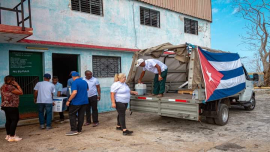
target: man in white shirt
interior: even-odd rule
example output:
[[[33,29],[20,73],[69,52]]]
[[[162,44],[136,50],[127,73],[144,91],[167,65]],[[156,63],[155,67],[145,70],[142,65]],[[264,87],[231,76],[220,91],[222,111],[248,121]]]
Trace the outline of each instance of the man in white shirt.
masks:
[[[82,79],[85,80],[87,83],[89,88],[88,93],[88,98],[89,104],[87,105],[86,112],[86,121],[85,126],[90,125],[91,123],[91,109],[92,111],[93,127],[95,127],[99,125],[98,117],[98,113],[97,104],[100,99],[100,94],[101,92],[99,80],[92,76],[92,72],[88,70],[86,71],[85,72],[85,77]]]
[[[141,83],[142,78],[144,77],[145,73],[146,70],[151,72],[155,74],[154,83],[153,95],[158,95],[158,97],[162,97],[164,92],[165,92],[165,86],[167,75],[168,68],[165,64],[158,60],[154,59],[148,59],[146,60],[142,59],[138,59],[136,65],[136,67],[140,67],[139,66],[143,67],[143,70],[140,77],[138,81],[138,83]]]
[[[47,73],[45,74],[44,75],[44,81],[40,82],[38,82],[34,88],[35,92],[34,93],[34,102],[38,104],[39,114],[39,116],[40,128],[43,129],[45,128],[44,125],[44,110],[46,110],[47,116],[46,123],[46,127],[47,130],[51,129],[52,112],[53,102],[53,94],[55,91],[55,86],[50,82],[51,76],[51,75]]]

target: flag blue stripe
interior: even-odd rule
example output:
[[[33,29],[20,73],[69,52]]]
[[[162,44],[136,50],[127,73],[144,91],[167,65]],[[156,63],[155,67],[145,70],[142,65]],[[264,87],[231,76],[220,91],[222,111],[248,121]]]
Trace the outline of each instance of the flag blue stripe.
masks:
[[[236,53],[214,53],[206,51],[200,48],[201,51],[208,61],[223,62],[235,61],[239,59],[241,57]]]
[[[222,79],[220,80],[225,80],[233,78],[244,74],[243,67],[239,67],[239,68],[233,70],[227,71],[218,71],[224,75]]]
[[[238,85],[231,88],[223,89],[219,89],[215,90],[208,100],[207,101],[207,102],[210,101],[216,100],[230,96],[235,94],[241,91],[246,87],[246,83],[242,83]]]

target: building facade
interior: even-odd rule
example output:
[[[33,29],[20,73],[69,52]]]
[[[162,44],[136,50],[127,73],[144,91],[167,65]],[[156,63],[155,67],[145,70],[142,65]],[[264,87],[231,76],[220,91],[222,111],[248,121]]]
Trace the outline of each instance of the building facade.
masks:
[[[37,81],[42,81],[43,73],[49,73],[54,76],[58,76],[60,81],[65,88],[70,71],[79,71],[82,77],[84,76],[84,71],[89,70],[93,71],[94,76],[98,78],[100,82],[102,92],[98,107],[100,112],[111,111],[110,92],[110,87],[113,82],[113,74],[120,72],[128,74],[134,52],[146,48],[169,42],[173,44],[191,43],[202,46],[210,47],[211,0],[201,0],[199,4],[197,0],[162,0],[162,4],[152,0],[45,0],[37,0],[33,1],[27,0],[20,5],[21,0],[2,0],[0,6],[0,85],[4,84],[4,77],[7,75],[14,75],[19,82],[23,89],[24,94],[20,99],[20,115],[22,119],[37,117],[37,112],[35,104],[33,102],[33,87]],[[0,126],[3,126],[5,121],[3,112],[0,112]]]

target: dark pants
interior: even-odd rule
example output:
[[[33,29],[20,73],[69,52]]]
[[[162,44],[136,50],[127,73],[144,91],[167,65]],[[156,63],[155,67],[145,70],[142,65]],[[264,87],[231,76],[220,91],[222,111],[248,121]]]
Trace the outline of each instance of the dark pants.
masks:
[[[97,123],[99,122],[98,119],[98,111],[97,106],[98,100],[97,102],[97,97],[96,95],[88,98],[89,103],[86,108],[86,119],[87,123],[91,123],[91,109],[92,111],[92,115],[93,123]]]
[[[155,74],[154,83],[154,87],[153,94],[157,95],[158,94],[163,94],[165,91],[165,86],[167,75],[167,70],[166,70],[162,72],[161,75],[163,79],[164,80],[158,81],[158,74]]]
[[[118,113],[117,121],[117,125],[120,126],[121,126],[122,129],[126,129],[125,117],[125,113],[128,105],[127,103],[116,102],[116,109]]]
[[[53,104],[51,103],[52,104],[46,103],[38,103],[37,106],[38,104],[39,119],[40,125],[44,125],[45,121],[45,120],[46,117],[46,125],[47,127],[51,127],[52,115],[52,110]],[[44,117],[44,110],[46,110],[46,114],[45,119]]]
[[[16,107],[2,107],[2,110],[6,111],[5,112],[6,118],[6,122],[5,126],[7,135],[14,136],[15,134],[16,129],[18,121],[19,121],[19,109]]]
[[[63,112],[59,112],[60,120],[63,121],[64,121],[64,113]]]
[[[87,105],[70,105],[69,108],[69,117],[70,121],[71,131],[76,131],[81,132],[82,130],[82,128],[84,120],[84,116],[86,108]],[[77,125],[76,119],[76,115],[78,112],[78,123]]]

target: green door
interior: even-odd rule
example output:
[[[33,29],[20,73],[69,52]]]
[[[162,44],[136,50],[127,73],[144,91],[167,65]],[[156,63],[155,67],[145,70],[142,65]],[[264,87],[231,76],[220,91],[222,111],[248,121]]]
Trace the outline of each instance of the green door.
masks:
[[[42,81],[43,77],[42,58],[42,53],[31,52],[11,51],[10,50],[9,57],[9,71],[10,75],[14,76],[17,82],[18,82],[22,89],[24,93],[20,98],[20,106],[19,104],[20,118],[23,119],[32,118],[38,116],[37,110],[37,106],[34,102],[33,100],[34,86],[35,86],[37,82]]]

